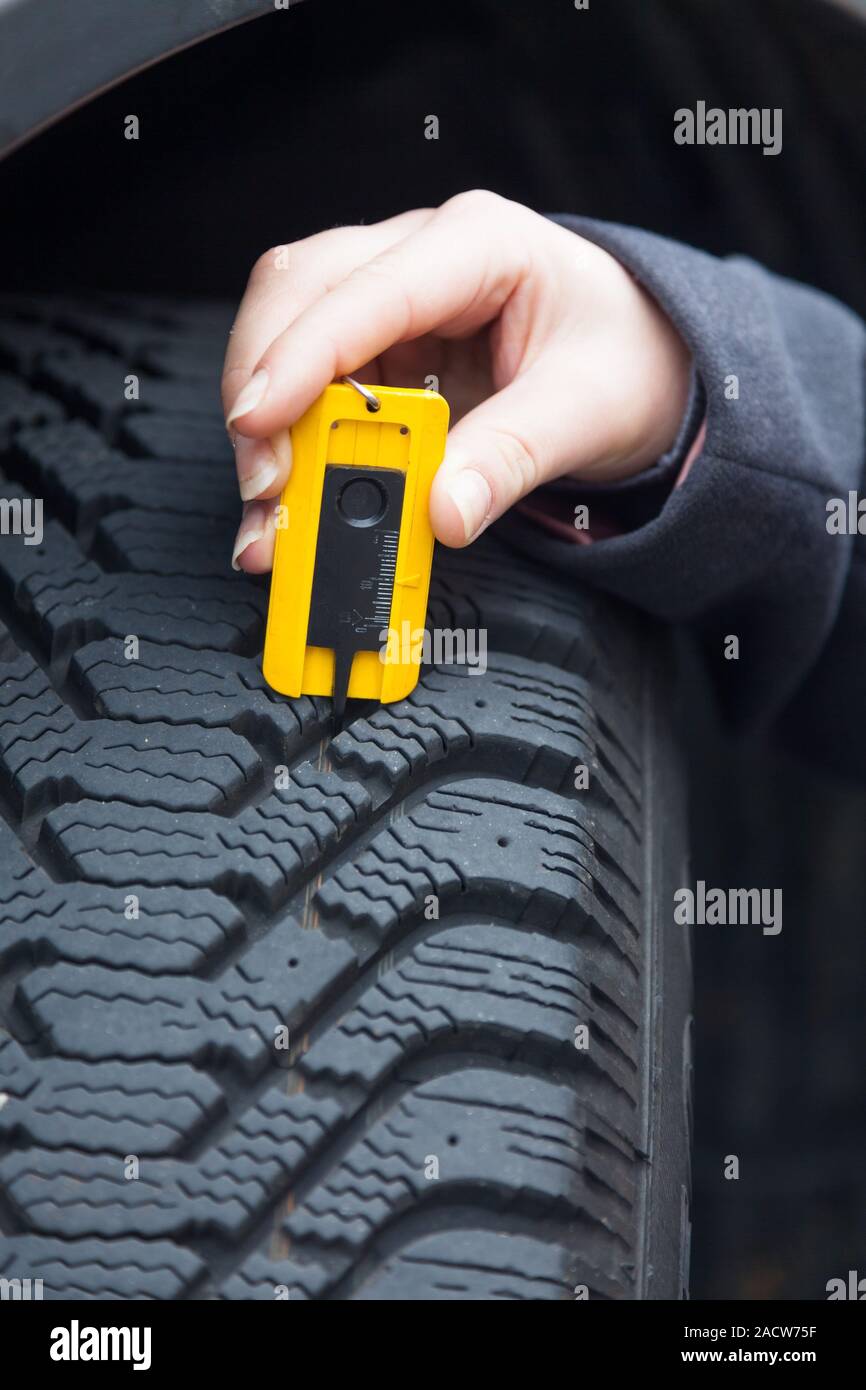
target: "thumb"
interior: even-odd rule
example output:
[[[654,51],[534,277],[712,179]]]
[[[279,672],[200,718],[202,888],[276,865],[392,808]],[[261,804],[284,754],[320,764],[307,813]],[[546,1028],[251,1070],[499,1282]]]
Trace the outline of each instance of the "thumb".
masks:
[[[549,356],[525,374],[465,416],[449,433],[445,459],[434,479],[430,502],[430,519],[437,540],[451,547],[461,547],[472,541],[493,521],[538,486],[595,459],[604,447],[597,403],[585,398],[575,382],[575,372],[552,371]]]

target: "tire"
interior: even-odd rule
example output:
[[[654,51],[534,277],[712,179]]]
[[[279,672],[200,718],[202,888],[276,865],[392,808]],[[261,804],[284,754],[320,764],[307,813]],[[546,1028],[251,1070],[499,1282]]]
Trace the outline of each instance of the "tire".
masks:
[[[272,0],[180,0],[162,0],[157,6],[141,6],[137,0],[77,0],[74,9],[62,0],[19,0],[14,4],[0,4],[0,88],[3,92],[3,119],[0,123],[0,157],[8,152],[80,104],[149,65],[234,25],[273,11]],[[50,47],[46,50],[46,36],[50,33]]]
[[[5,299],[0,330],[0,437],[5,499],[44,499],[43,542],[0,538],[0,908],[0,1091],[0,1275],[42,1278],[45,1298],[275,1299],[618,1299],[681,1296],[688,1243],[688,941],[672,923],[672,893],[686,875],[684,800],[666,648],[658,631],[602,597],[573,591],[487,536],[465,553],[437,553],[429,614],[439,628],[487,628],[489,656],[483,677],[453,665],[426,670],[413,697],[395,707],[365,707],[332,739],[327,699],[276,697],[259,673],[267,586],[231,571],[228,561],[239,506],[215,388],[229,315],[224,306],[115,297],[83,302]],[[575,765],[589,767],[589,789],[575,790]]]

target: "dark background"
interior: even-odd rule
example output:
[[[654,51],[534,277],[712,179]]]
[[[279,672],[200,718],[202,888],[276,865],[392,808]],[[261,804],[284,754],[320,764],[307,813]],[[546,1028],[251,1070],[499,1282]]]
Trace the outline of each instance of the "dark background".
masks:
[[[307,0],[179,54],[101,97],[11,157],[2,169],[0,286],[10,289],[121,289],[240,296],[249,267],[262,250],[338,223],[372,221],[411,206],[436,204],[460,189],[483,185],[545,211],[570,211],[642,225],[720,253],[741,252],[838,296],[866,316],[866,27],[820,0],[591,0],[590,11],[575,11],[570,0],[521,5],[482,0],[441,0],[433,7],[380,0]],[[866,1269],[866,1127],[863,998],[866,959],[866,794],[808,766],[808,746],[785,755],[721,732],[703,678],[686,656],[682,682],[684,730],[691,751],[693,876],[718,885],[783,887],[785,928],[778,938],[748,927],[696,928],[696,1146],[692,1297],[824,1298],[827,1279]],[[709,105],[783,107],[784,152],[770,159],[759,148],[679,147],[673,143],[673,111],[702,99]],[[140,119],[140,141],[123,139],[124,116]],[[740,1156],[739,1181],[722,1177],[727,1154]],[[428,114],[440,117],[439,141],[423,138]]]

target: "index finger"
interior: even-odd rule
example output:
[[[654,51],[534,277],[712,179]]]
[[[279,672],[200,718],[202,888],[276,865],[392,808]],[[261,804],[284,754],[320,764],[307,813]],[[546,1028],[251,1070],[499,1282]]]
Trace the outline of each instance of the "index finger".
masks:
[[[428,208],[407,212],[371,225],[333,228],[290,244],[271,248],[258,259],[252,270],[229,337],[223,369],[221,389],[224,412],[227,418],[265,350],[304,310],[346,277],[354,268],[405,237],[433,213]]]
[[[353,269],[344,279],[305,308],[259,358],[243,398],[237,399],[228,419],[242,435],[267,436],[297,420],[332,380],[367,363],[391,346],[435,330],[444,336],[465,336],[495,318],[527,269],[519,229],[525,210],[490,193],[457,196],[437,210],[419,228]]]

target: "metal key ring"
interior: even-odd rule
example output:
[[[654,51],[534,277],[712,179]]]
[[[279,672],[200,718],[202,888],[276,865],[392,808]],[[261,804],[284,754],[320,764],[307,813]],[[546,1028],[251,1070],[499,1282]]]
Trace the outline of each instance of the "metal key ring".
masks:
[[[373,392],[350,376],[344,375],[341,380],[352,387],[365,399],[368,409],[371,413],[379,411],[381,407],[381,401],[377,398]]]

